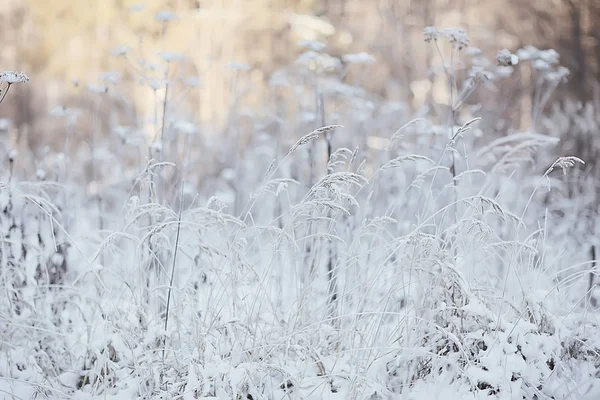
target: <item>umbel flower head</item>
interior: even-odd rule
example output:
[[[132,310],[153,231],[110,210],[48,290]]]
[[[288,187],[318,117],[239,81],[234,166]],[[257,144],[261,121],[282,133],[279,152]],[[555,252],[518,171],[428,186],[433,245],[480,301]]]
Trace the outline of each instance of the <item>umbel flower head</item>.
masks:
[[[21,72],[13,71],[0,71],[0,83],[7,83],[6,87],[0,91],[0,103],[2,103],[8,92],[12,84],[19,83],[24,83],[29,81],[29,77],[25,73]]]
[[[16,71],[4,71],[0,72],[0,82],[4,82],[9,84],[22,83],[28,82],[30,79],[25,73]]]
[[[451,43],[459,50],[468,47],[470,40],[465,30],[456,28],[449,28],[442,30],[429,26],[424,29],[424,42],[434,42],[441,38],[445,38]]]
[[[513,66],[517,64],[518,64],[519,60],[518,56],[514,54],[512,54],[509,50],[505,49],[498,51],[496,58],[497,62],[499,66]]]

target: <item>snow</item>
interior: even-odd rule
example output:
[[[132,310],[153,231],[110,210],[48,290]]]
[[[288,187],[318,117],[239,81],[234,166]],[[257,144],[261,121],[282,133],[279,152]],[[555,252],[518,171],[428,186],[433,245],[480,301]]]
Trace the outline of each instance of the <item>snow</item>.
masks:
[[[232,110],[223,132],[189,116],[184,107],[170,107],[159,137],[156,126],[110,117],[91,150],[85,139],[55,154],[51,147],[32,162],[6,147],[2,157],[12,160],[1,176],[0,195],[0,289],[0,393],[22,398],[119,399],[441,399],[594,399],[600,397],[600,311],[591,305],[588,280],[590,272],[588,215],[563,218],[596,194],[583,184],[574,199],[567,195],[569,179],[579,179],[584,160],[574,155],[555,154],[559,133],[518,131],[496,137],[483,117],[456,110],[456,124],[443,124],[425,112],[413,116],[404,102],[384,100],[335,75],[341,60],[324,52],[327,47],[311,41],[299,43],[305,50],[291,66],[270,76],[276,91],[289,90],[299,111],[289,120],[273,111]],[[557,52],[527,48],[515,51],[503,50],[497,54],[500,71],[488,60],[474,60],[464,75],[500,86],[514,68],[530,67],[556,86],[569,72],[559,66]],[[427,42],[444,40],[455,54],[470,44],[464,30],[429,28],[423,32]],[[139,89],[158,99],[157,115],[164,100],[156,93],[167,81],[143,75]],[[543,126],[556,127],[584,112],[580,109],[543,117]],[[345,63],[376,64],[374,56],[361,52],[342,55]],[[171,79],[173,91],[199,86],[200,77]],[[116,71],[102,74],[101,82],[126,85],[127,75]],[[314,104],[316,94],[332,102],[325,115]],[[163,62],[186,61],[179,53],[161,53]],[[155,18],[163,23],[176,17],[172,12],[159,12]],[[243,146],[234,140],[244,129],[251,132]],[[240,72],[253,67],[233,62],[227,67]],[[61,107],[52,114],[67,118],[71,109]],[[105,93],[106,86],[87,86],[92,93]],[[162,67],[143,62],[143,68],[160,72]],[[223,133],[209,137],[201,134],[210,128]],[[141,115],[139,121],[153,121],[152,116]],[[229,74],[244,82],[245,74]],[[483,57],[478,50],[466,55]]]

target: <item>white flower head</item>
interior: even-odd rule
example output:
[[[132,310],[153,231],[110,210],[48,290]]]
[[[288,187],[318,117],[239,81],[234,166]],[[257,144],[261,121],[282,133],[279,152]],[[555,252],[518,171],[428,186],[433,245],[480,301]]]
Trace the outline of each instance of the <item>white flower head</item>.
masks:
[[[551,72],[546,75],[546,79],[550,81],[559,83],[561,82],[565,82],[570,73],[569,69],[565,67],[561,66],[559,67],[558,67],[556,71]]]
[[[289,87],[290,85],[287,74],[283,71],[275,71],[271,76],[269,80],[269,84],[273,86],[285,87]]]
[[[41,181],[45,180],[46,176],[46,174],[45,170],[41,169],[37,169],[36,174],[36,178],[40,181]]]
[[[226,68],[234,70],[245,71],[249,70],[252,68],[249,64],[232,61],[232,62],[227,63],[225,66]]]
[[[450,43],[454,44],[458,50],[468,47],[470,41],[469,37],[464,29],[452,28],[447,28],[442,31],[443,36],[448,39]]]
[[[106,93],[108,90],[108,89],[105,85],[93,84],[88,84],[87,87],[88,91],[92,92],[93,93],[98,93],[98,94],[102,93]]]
[[[551,65],[555,65],[559,63],[560,57],[560,55],[553,49],[549,49],[547,50],[539,51],[538,56],[538,57],[546,62]]]
[[[488,81],[489,80],[493,79],[493,73],[490,73],[492,72],[486,70],[482,67],[474,66],[469,72],[470,77],[479,83],[484,83]]]
[[[515,69],[511,66],[497,66],[494,72],[498,76],[504,78],[506,78],[512,75]]]
[[[194,123],[189,121],[183,120],[176,120],[173,124],[176,130],[185,135],[192,135],[196,133],[197,129]]]
[[[539,51],[536,47],[529,45],[519,50],[515,53],[519,58],[520,59],[526,61],[534,59],[538,56],[539,52]]]
[[[162,143],[161,141],[157,140],[151,146],[151,151],[156,154],[157,154],[161,153],[163,148]]]
[[[227,206],[220,198],[216,196],[212,196],[208,201],[206,207],[213,210],[220,212],[224,210]]]
[[[49,114],[54,117],[60,118],[64,118],[71,124],[75,123],[80,114],[80,110],[73,108],[69,108],[63,105],[64,106],[57,106],[51,110],[50,110]]]
[[[112,49],[111,54],[112,52],[112,55],[117,57],[126,55],[130,48],[129,47],[124,45],[120,45]]]
[[[472,57],[477,57],[481,55],[482,53],[481,49],[480,49],[476,47],[470,47],[466,49],[465,54]]]
[[[359,53],[353,54],[347,54],[342,57],[343,61],[347,63],[356,64],[372,64],[376,62],[376,59],[371,55],[367,53],[363,52]]]
[[[30,79],[25,73],[16,71],[3,71],[1,72],[0,73],[0,82],[4,82],[10,84],[21,83],[25,83],[29,81]]]
[[[144,5],[142,4],[136,4],[129,7],[129,9],[130,12],[138,12],[143,10],[144,9]]]
[[[424,41],[426,42],[437,41],[440,36],[441,36],[441,32],[436,28],[432,26],[431,26],[424,28]]]
[[[11,120],[6,118],[0,118],[0,130],[1,132],[5,132],[9,130],[12,124]]]
[[[174,62],[183,60],[185,57],[183,54],[174,52],[166,51],[162,51],[157,54],[159,58],[168,63],[169,62]]]
[[[167,82],[163,79],[158,78],[154,77],[148,77],[140,80],[140,84],[144,85],[148,85],[152,90],[158,90],[165,86]]]
[[[109,71],[102,73],[99,79],[108,84],[116,84],[120,81],[122,77],[122,73],[117,71]]]
[[[165,22],[176,19],[177,17],[175,13],[171,11],[165,10],[159,12],[155,14],[155,19],[159,21]]]
[[[196,76],[192,76],[188,77],[182,78],[183,83],[191,88],[202,87],[202,82],[200,78]]]
[[[12,149],[9,153],[8,158],[9,156],[9,161],[12,163],[18,156],[18,151],[14,149]]]
[[[114,126],[113,131],[117,136],[123,140],[125,140],[130,133],[132,132],[132,128],[128,126],[125,126],[119,125],[115,127]]]
[[[326,44],[315,40],[302,40],[298,42],[299,46],[312,51],[319,52],[323,51],[326,47]]]
[[[546,61],[540,58],[537,58],[539,59],[535,59],[532,63],[532,67],[536,70],[541,71],[546,71],[551,69],[551,65]]]
[[[509,50],[505,49],[501,49],[497,54],[496,59],[499,66],[513,66],[517,64],[518,64],[519,60],[518,56],[514,54],[512,54]]]
[[[56,117],[65,117],[69,115],[69,112],[66,106],[56,106],[55,108],[50,111],[50,115]]]
[[[299,56],[296,60],[296,64],[305,66],[310,70],[315,70],[318,72],[329,71],[334,70],[340,67],[341,63],[340,59],[334,57],[327,54],[320,54],[316,52],[312,51],[307,51]]]

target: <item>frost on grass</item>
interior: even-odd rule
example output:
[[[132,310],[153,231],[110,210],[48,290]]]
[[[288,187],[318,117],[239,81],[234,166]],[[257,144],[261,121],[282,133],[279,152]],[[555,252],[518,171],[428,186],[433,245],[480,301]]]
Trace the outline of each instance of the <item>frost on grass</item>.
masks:
[[[559,157],[552,150],[560,142],[554,129],[570,130],[573,118],[586,133],[597,131],[592,110],[575,109],[539,124],[555,134],[516,131],[496,137],[486,127],[500,122],[461,112],[455,103],[456,122],[450,127],[411,113],[401,102],[387,102],[332,75],[324,76],[324,46],[307,41],[298,63],[270,76],[275,93],[289,90],[298,98],[297,120],[270,113],[231,115],[223,135],[201,135],[209,124],[196,125],[182,107],[171,107],[160,136],[145,123],[108,118],[109,130],[96,137],[95,154],[102,156],[92,197],[85,190],[90,164],[89,143],[84,141],[84,151],[54,154],[49,150],[36,160],[30,182],[21,176],[30,168],[28,157],[0,149],[4,166],[0,182],[0,391],[22,398],[303,399],[571,399],[598,398],[600,331],[588,281],[590,261],[581,244],[592,240],[579,223],[555,215],[573,215],[582,203],[595,196],[595,189],[570,198],[568,183],[579,178],[584,157]],[[541,81],[555,85],[562,74],[555,53],[526,47],[514,53],[499,51],[496,65],[473,50],[461,101],[481,82],[500,79],[497,68],[513,68],[516,62],[538,62]],[[168,83],[155,63],[135,62],[146,73],[138,79],[149,98]],[[427,28],[424,33],[426,41],[447,40],[456,52],[470,43],[464,31]],[[325,103],[324,111],[314,107],[314,87],[302,84],[306,77],[317,78]],[[231,132],[251,131],[243,152],[234,147]],[[201,80],[172,75],[167,78],[187,91]],[[61,107],[52,114],[70,130],[72,109]],[[372,63],[370,56],[360,53],[342,57],[343,63]],[[100,94],[122,76],[109,72],[101,77]],[[248,66],[232,63],[233,74],[242,81]],[[537,191],[544,178],[551,182],[551,192]],[[301,137],[286,151],[286,140]],[[167,14],[157,19],[164,23],[173,17]]]

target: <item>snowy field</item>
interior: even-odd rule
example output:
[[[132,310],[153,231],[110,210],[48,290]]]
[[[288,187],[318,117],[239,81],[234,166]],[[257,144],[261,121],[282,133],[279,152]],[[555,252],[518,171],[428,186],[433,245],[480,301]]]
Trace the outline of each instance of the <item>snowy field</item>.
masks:
[[[127,59],[125,71],[107,72],[93,82],[77,82],[91,99],[91,111],[69,106],[50,110],[62,148],[34,156],[18,146],[4,143],[0,209],[0,399],[408,399],[416,400],[527,399],[600,399],[600,329],[594,258],[599,251],[594,185],[586,182],[585,156],[557,151],[561,135],[573,124],[598,133],[600,122],[593,109],[573,104],[561,109],[548,106],[550,97],[569,75],[555,51],[525,47],[513,53],[499,49],[496,59],[486,59],[462,30],[426,28],[423,43],[434,51],[432,70],[448,84],[448,102],[414,113],[361,88],[377,59],[365,53],[331,56],[320,42],[302,42],[303,51],[294,62],[269,78],[273,103],[240,110],[233,104],[224,129],[218,132],[179,112],[179,101],[200,84],[199,78],[175,74],[186,55],[162,51],[152,61],[138,60],[136,50],[122,46],[106,56]],[[470,100],[477,94],[491,93],[525,70],[537,79],[530,130],[522,131],[503,124],[497,114]],[[157,104],[153,113],[136,124],[120,124],[96,110],[126,98],[125,76],[135,76],[134,82]],[[6,72],[1,75],[4,108],[16,86],[36,85],[36,77]],[[224,67],[242,76],[250,66],[233,63]],[[276,106],[295,109],[293,119]],[[503,106],[503,98],[496,98],[492,111]],[[355,80],[340,79],[351,70]],[[156,17],[166,23],[167,13]]]

